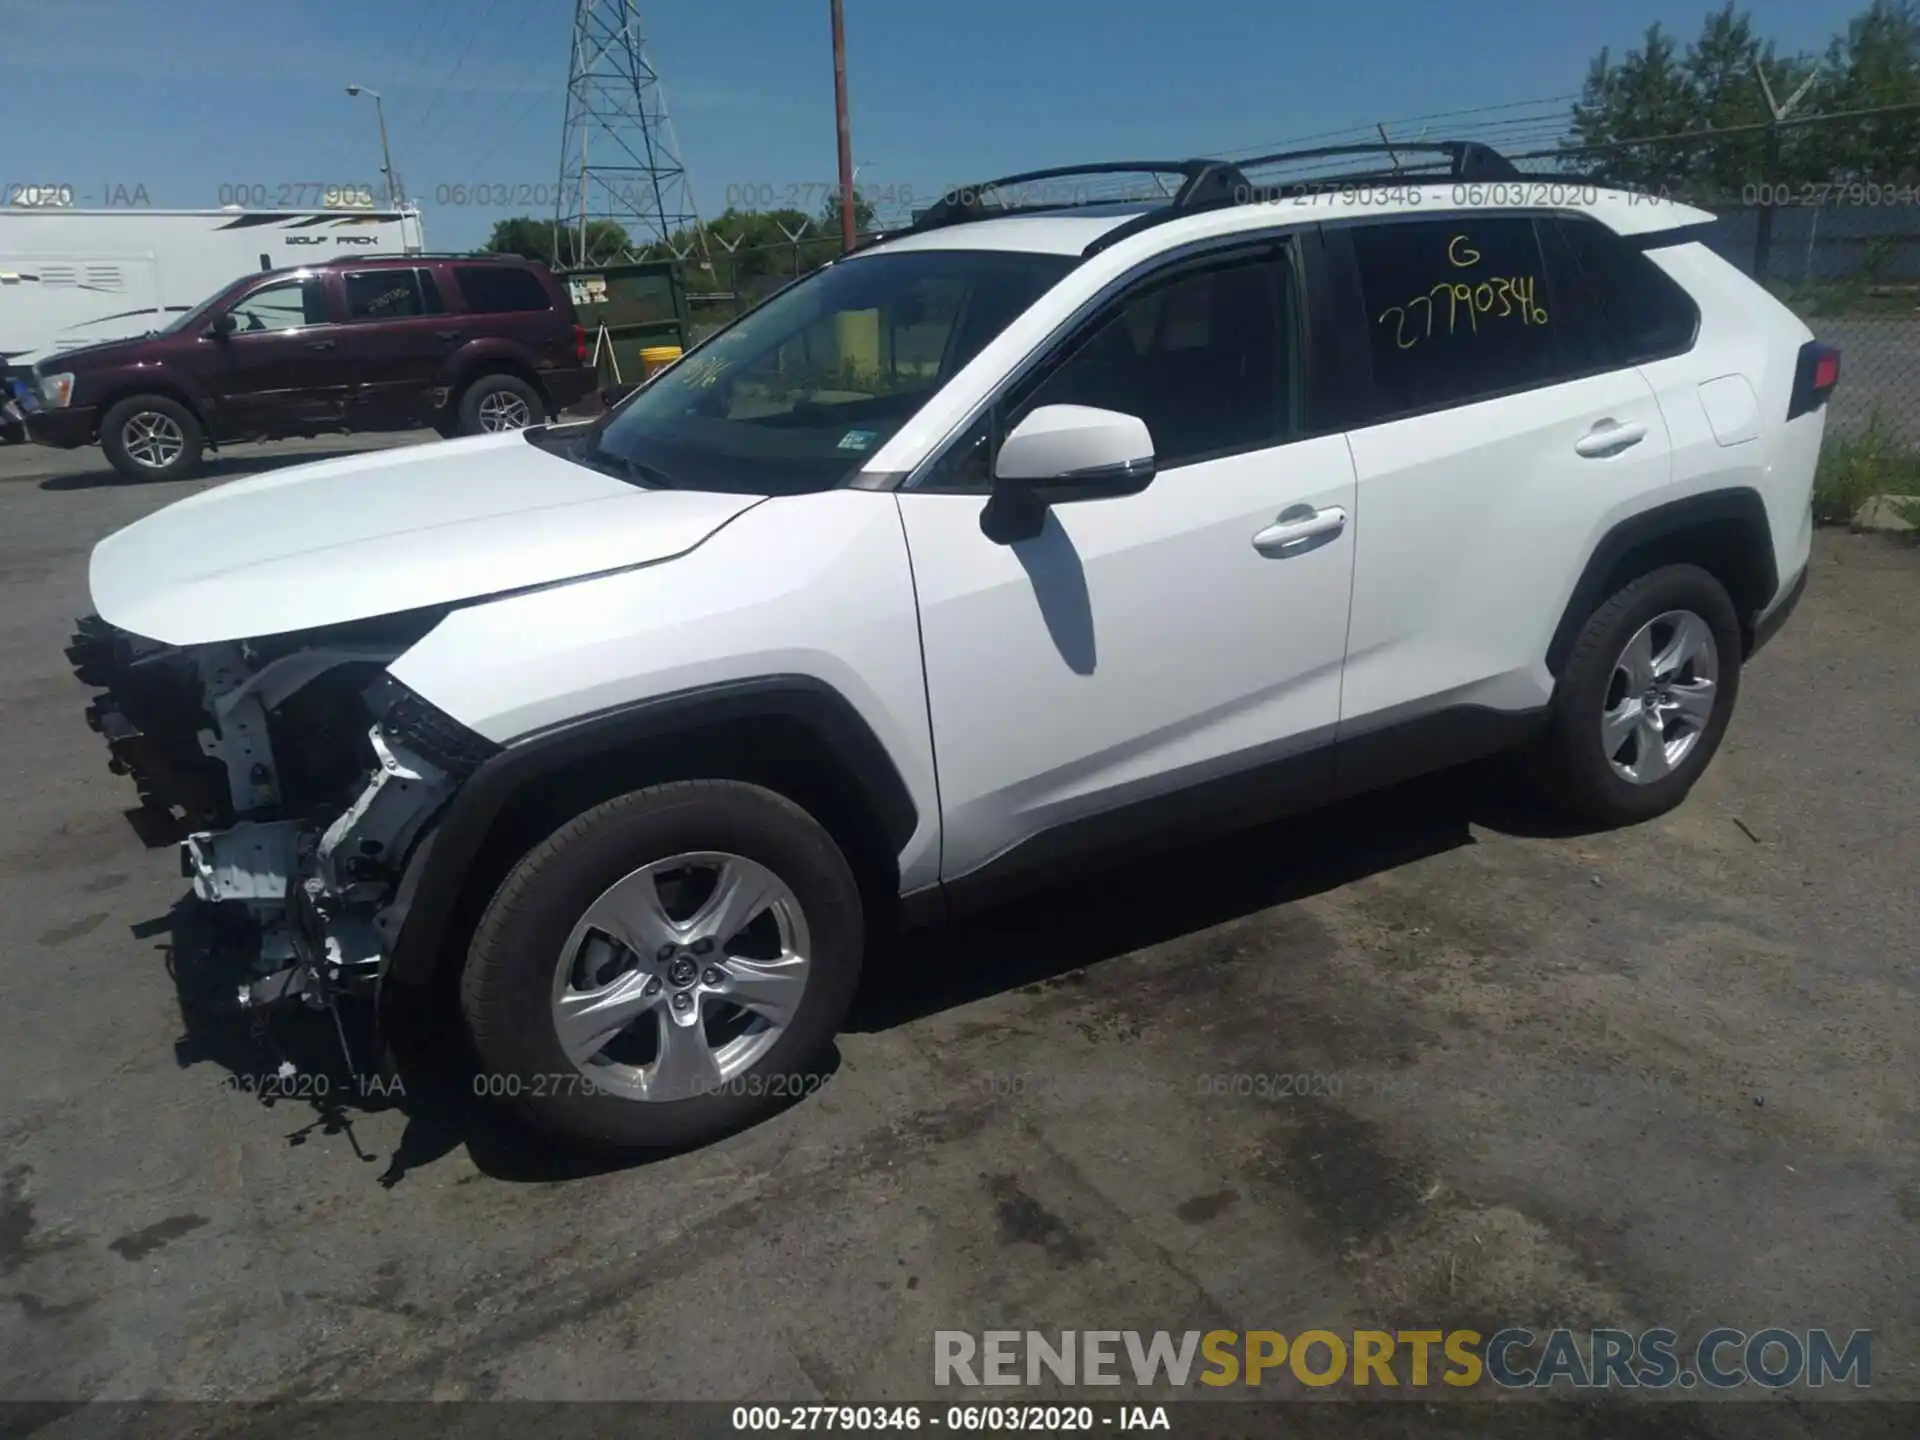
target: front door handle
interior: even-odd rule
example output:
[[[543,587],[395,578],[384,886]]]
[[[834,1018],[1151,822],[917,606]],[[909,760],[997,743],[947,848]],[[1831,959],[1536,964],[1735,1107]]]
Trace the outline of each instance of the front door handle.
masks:
[[[1336,506],[1319,509],[1305,505],[1297,505],[1284,510],[1274,523],[1261,530],[1252,539],[1253,548],[1266,558],[1287,558],[1292,555],[1302,553],[1308,548],[1302,542],[1339,533],[1347,523],[1346,511]]]
[[[1587,458],[1605,458],[1621,452],[1640,442],[1647,434],[1646,426],[1637,423],[1623,424],[1610,420],[1599,421],[1588,433],[1575,443],[1576,453]]]
[[[316,342],[310,342],[306,348],[315,351],[326,351],[334,349],[336,342],[328,340]]]

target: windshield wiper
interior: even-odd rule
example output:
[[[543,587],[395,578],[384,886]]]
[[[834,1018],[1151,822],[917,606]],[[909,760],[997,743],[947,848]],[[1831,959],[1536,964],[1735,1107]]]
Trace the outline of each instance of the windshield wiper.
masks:
[[[600,448],[589,435],[570,447],[570,457],[577,462],[630,482],[637,482],[649,488],[668,489],[676,488],[676,482],[663,471],[636,459],[617,455]]]
[[[677,482],[656,467],[648,465],[629,456],[622,462],[630,475],[640,480],[653,488],[668,489],[677,488]]]

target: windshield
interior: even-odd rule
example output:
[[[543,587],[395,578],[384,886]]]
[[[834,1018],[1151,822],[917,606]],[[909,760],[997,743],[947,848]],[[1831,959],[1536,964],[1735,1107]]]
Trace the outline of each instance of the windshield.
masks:
[[[211,294],[158,334],[179,334],[184,330],[189,330],[206,319],[209,311],[227,297],[228,290],[232,290],[232,286],[226,286]]]
[[[851,476],[956,372],[1074,265],[1072,256],[977,250],[926,250],[864,256],[834,264],[778,295],[652,382],[587,438],[571,458],[616,470],[639,484],[759,494],[795,494],[831,488]]]
[[[182,333],[199,323],[203,323],[224,298],[237,288],[231,284],[222,288],[193,308],[170,323],[157,333],[165,335],[172,335]]]

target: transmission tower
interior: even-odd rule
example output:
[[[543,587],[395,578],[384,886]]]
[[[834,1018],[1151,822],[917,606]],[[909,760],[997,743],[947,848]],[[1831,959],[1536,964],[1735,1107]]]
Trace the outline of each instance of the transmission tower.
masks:
[[[658,245],[671,250],[675,234],[704,236],[669,116],[659,74],[646,54],[639,11],[633,0],[576,0],[555,220],[555,263],[563,259],[561,232],[570,232],[568,248],[586,264],[605,264],[628,257],[602,253],[589,243],[593,220],[612,220],[626,230],[638,252]]]

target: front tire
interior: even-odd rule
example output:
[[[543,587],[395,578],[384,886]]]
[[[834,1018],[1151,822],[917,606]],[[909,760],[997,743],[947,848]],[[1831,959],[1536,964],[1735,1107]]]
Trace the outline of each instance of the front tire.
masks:
[[[461,1008],[481,1069],[477,1084],[546,1136],[585,1148],[627,1151],[678,1148],[708,1141],[756,1121],[812,1089],[857,987],[864,941],[861,896],[848,861],[830,836],[807,812],[770,790],[729,780],[663,784],[618,797],[583,813],[524,856],[503,881],[478,924],[461,978]]]
[[[1709,572],[1692,565],[1674,565],[1641,576],[1619,590],[1593,613],[1576,638],[1553,698],[1548,730],[1535,757],[1537,773],[1550,793],[1577,819],[1602,826],[1631,824],[1657,816],[1681,804],[1718,749],[1737,699],[1743,650],[1737,614],[1725,588]]]
[[[113,405],[101,421],[101,445],[110,463],[124,476],[136,480],[168,481],[185,478],[199,468],[205,442],[198,419],[182,404],[162,395],[132,396]]]

